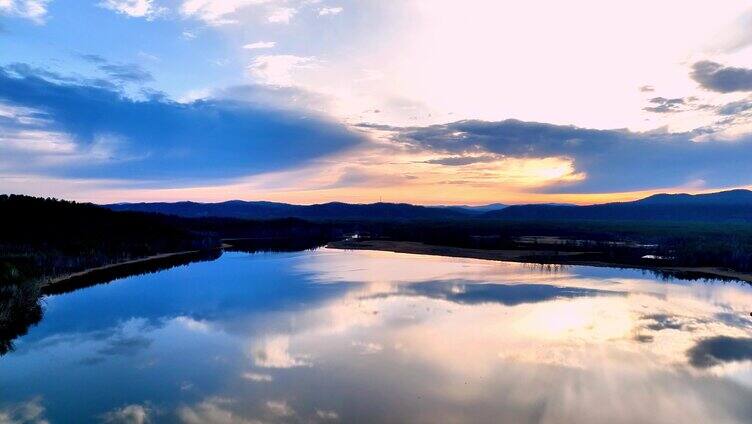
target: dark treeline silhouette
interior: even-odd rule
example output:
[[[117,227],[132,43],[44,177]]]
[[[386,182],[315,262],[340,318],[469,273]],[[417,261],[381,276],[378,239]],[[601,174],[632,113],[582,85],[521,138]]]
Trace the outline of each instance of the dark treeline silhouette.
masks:
[[[217,246],[219,242],[215,236],[175,225],[169,217],[134,213],[118,213],[94,205],[16,195],[0,195],[0,282],[9,282],[48,278],[99,266],[167,252],[204,249]]]
[[[312,240],[325,242],[341,235],[339,227],[329,224],[308,222],[298,219],[286,219],[255,221],[224,218],[191,219],[152,213],[117,212],[95,205],[17,195],[0,195],[0,284],[28,281],[42,282],[54,278],[88,269],[166,253],[203,250],[221,248],[223,238],[274,239],[278,240],[285,239],[308,243]]]
[[[705,266],[726,268],[746,272],[752,271],[752,225],[739,223],[674,222],[558,220],[542,221],[527,220],[497,221],[479,219],[458,221],[428,221],[408,223],[388,223],[371,225],[369,229],[370,234],[394,240],[415,241],[430,244],[485,249],[528,249],[556,251],[593,251],[591,257],[581,255],[580,259],[648,266],[655,265],[693,267]],[[534,237],[558,238],[556,243],[538,241]],[[644,259],[645,255],[652,255],[661,259]]]
[[[328,238],[305,238],[301,239],[293,238],[249,238],[245,239],[237,239],[225,240],[231,246],[225,249],[230,251],[250,253],[265,252],[293,252],[311,250],[324,246],[332,239]]]

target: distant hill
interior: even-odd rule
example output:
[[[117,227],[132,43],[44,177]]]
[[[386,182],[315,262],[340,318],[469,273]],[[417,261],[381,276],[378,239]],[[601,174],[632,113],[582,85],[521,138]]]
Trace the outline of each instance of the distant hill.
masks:
[[[509,206],[504,204],[498,203],[492,203],[492,204],[472,206],[468,205],[451,205],[431,206],[434,208],[440,208],[458,211],[468,214],[481,214],[492,211],[500,210]]]
[[[448,207],[429,207],[406,204],[383,203],[365,204],[351,204],[336,202],[311,205],[294,205],[290,204],[259,201],[247,201],[234,200],[226,202],[214,203],[180,202],[170,203],[124,203],[104,205],[108,208],[117,211],[133,211],[159,213],[193,218],[202,217],[211,217],[257,219],[298,218],[312,220],[373,220],[428,219],[450,219],[466,217],[473,213],[464,210]]]
[[[731,190],[720,192],[694,195],[688,194],[659,194],[635,201],[581,206],[537,205],[525,205],[511,206],[502,210],[489,212],[481,215],[486,218],[501,219],[556,220],[648,220],[721,222],[734,221],[752,221],[752,190]]]
[[[537,204],[509,206],[497,203],[479,206],[422,206],[400,203],[351,204],[338,202],[310,205],[298,205],[261,201],[247,201],[235,200],[217,203],[178,202],[170,203],[121,203],[104,206],[115,211],[132,211],[158,213],[193,218],[210,217],[252,219],[298,218],[309,220],[395,220],[483,218],[494,219],[565,220],[666,220],[718,222],[735,221],[752,221],[752,190],[731,190],[721,192],[695,195],[687,194],[658,194],[634,201],[581,206],[562,204]]]

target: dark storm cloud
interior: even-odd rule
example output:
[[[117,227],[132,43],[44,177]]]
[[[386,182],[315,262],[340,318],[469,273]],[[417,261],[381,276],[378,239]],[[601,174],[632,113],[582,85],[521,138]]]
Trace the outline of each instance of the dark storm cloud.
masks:
[[[5,151],[3,164],[5,168],[63,176],[159,180],[201,178],[227,178],[283,169],[357,145],[363,141],[362,136],[322,117],[298,111],[278,109],[231,99],[214,98],[179,104],[162,96],[150,96],[141,101],[126,96],[120,91],[96,81],[71,80],[49,72],[38,72],[25,64],[0,68],[0,103],[11,107],[28,109],[45,118],[40,122],[29,123],[16,120],[15,125],[27,129],[66,135],[75,145],[75,151],[62,154],[54,160],[35,163],[29,150],[8,154],[8,149],[19,147],[0,140],[0,150]],[[10,139],[15,128],[4,125],[0,129]]]
[[[752,360],[752,338],[737,338],[725,336],[718,336],[702,340],[693,347],[687,351],[687,356],[691,364],[698,368],[706,368],[728,362],[736,362],[748,360]]]
[[[676,186],[699,180],[712,187],[738,186],[752,183],[752,175],[747,171],[752,157],[752,138],[746,137],[733,141],[718,141],[696,142],[692,139],[706,132],[698,130],[690,133],[636,132],[625,130],[599,130],[516,120],[494,121],[467,120],[423,127],[389,127],[381,125],[362,124],[362,127],[393,131],[393,140],[408,146],[450,156],[469,156],[496,155],[518,158],[562,157],[571,159],[577,172],[586,172],[586,178],[582,181],[550,186],[544,190],[562,192],[602,192],[635,190]]]
[[[752,69],[736,67],[726,67],[721,64],[710,61],[701,61],[694,64],[690,76],[704,88],[709,90],[723,93],[727,93],[741,91],[752,91]]]

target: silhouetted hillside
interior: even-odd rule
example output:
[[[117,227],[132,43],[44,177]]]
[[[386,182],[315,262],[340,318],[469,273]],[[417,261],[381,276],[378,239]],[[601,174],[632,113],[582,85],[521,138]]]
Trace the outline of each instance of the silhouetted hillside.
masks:
[[[679,194],[658,194],[633,202],[641,204],[664,205],[752,205],[752,191],[742,189],[732,190],[712,193],[691,195],[685,193]]]
[[[734,221],[747,222],[752,221],[752,190],[732,190],[722,192],[696,195],[684,194],[658,194],[637,201],[583,206],[527,205],[511,206],[502,210],[489,212],[482,217],[498,219],[553,220],[630,220],[653,221],[689,221],[722,222]]]
[[[715,193],[694,195],[686,194],[658,194],[637,201],[581,206],[558,204],[541,204],[509,206],[498,204],[479,206],[441,206],[429,207],[407,204],[380,203],[368,204],[350,204],[338,202],[310,205],[303,205],[258,201],[251,202],[236,200],[218,203],[177,202],[173,203],[125,203],[104,205],[113,210],[158,213],[191,218],[214,217],[222,218],[261,219],[297,218],[314,221],[425,220],[460,219],[475,217],[498,219],[561,220],[650,220],[719,222],[730,221],[752,221],[752,190],[731,190]]]
[[[311,220],[402,220],[425,219],[445,219],[462,218],[468,216],[471,212],[455,208],[443,207],[428,207],[405,204],[384,203],[364,204],[351,204],[336,202],[311,205],[296,205],[280,203],[257,201],[249,202],[237,200],[218,203],[178,202],[174,203],[125,203],[106,205],[104,206],[116,211],[134,211],[159,213],[193,218],[202,217],[215,217],[253,219],[297,218]]]

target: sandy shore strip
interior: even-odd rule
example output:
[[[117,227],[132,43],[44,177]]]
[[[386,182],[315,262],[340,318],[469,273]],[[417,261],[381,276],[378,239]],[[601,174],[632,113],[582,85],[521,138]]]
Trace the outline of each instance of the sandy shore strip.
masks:
[[[578,257],[589,252],[556,252],[536,250],[492,250],[430,245],[416,242],[381,240],[345,240],[327,244],[328,248],[347,250],[367,250],[386,251],[400,253],[466,258],[516,262],[536,262],[536,256],[544,262],[566,265],[573,265],[643,269],[675,273],[681,273],[694,274],[708,278],[723,278],[740,280],[752,283],[752,274],[714,267],[674,267],[646,266],[585,260],[578,260]]]

